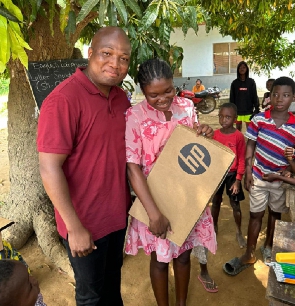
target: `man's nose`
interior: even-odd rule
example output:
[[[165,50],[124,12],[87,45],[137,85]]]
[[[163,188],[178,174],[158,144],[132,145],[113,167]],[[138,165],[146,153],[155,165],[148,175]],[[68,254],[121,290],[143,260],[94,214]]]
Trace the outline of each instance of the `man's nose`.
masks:
[[[120,59],[118,56],[112,56],[110,60],[110,62],[113,68],[118,68]]]

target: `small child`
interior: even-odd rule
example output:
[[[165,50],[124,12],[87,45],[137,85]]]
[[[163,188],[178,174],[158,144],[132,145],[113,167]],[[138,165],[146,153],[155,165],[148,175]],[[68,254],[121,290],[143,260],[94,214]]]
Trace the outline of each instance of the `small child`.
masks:
[[[281,186],[282,182],[278,180],[271,182],[263,180],[268,175],[288,168],[289,163],[285,156],[285,147],[294,147],[295,139],[295,116],[291,113],[288,110],[295,96],[295,83],[290,77],[280,77],[274,81],[271,92],[271,108],[254,116],[249,126],[245,135],[248,138],[246,150],[246,155],[245,188],[249,191],[250,205],[250,218],[248,226],[247,248],[245,253],[240,258],[236,257],[224,264],[223,268],[226,273],[230,275],[236,275],[256,262],[255,251],[265,209],[268,207],[269,214],[265,241],[262,249],[264,261],[267,264],[271,259],[271,255],[275,225],[276,220],[280,219],[283,212],[288,212],[285,201],[285,191]],[[254,164],[251,163],[254,156]]]
[[[219,122],[222,128],[214,132],[213,139],[230,148],[236,155],[234,162],[231,167],[228,174],[213,198],[211,210],[216,234],[218,233],[218,220],[224,187],[226,187],[226,192],[229,197],[236,225],[236,238],[241,249],[247,246],[241,231],[241,225],[242,215],[239,202],[245,199],[241,183],[241,181],[245,171],[245,154],[246,146],[243,134],[233,126],[237,116],[237,108],[235,104],[231,103],[226,103],[221,106],[219,112]]]
[[[266,87],[268,91],[269,92],[265,92],[263,97],[262,104],[262,108],[266,110],[268,110],[270,107],[270,93],[273,83],[276,80],[272,78],[271,78],[266,81]]]
[[[24,264],[19,261],[13,260],[0,260],[0,302],[1,306],[46,306],[43,302],[40,293],[40,289],[37,281],[34,277],[29,275],[28,270]]]

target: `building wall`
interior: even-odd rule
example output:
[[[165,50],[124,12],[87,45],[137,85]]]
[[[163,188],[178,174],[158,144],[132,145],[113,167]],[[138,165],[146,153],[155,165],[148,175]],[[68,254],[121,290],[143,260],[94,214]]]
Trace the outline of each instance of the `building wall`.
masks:
[[[206,34],[205,25],[199,25],[198,36],[190,28],[185,38],[181,29],[177,28],[174,33],[171,34],[170,43],[175,44],[182,47],[184,52],[184,57],[182,65],[182,78],[175,78],[175,84],[178,85],[186,81],[188,84],[187,88],[191,89],[194,84],[196,79],[199,78],[202,80],[205,87],[211,87],[216,85],[222,89],[220,90],[229,89],[231,82],[237,77],[236,73],[219,75],[213,75],[213,43],[233,42],[234,40],[229,36],[223,37],[216,28]],[[281,71],[278,69],[271,71],[270,77],[275,78],[282,76],[287,76],[291,77],[291,73],[295,71],[295,64]],[[265,85],[266,81],[269,77],[265,75],[258,76],[250,71],[250,77],[254,78],[258,89],[262,90],[266,90]],[[291,41],[295,40],[295,33],[283,35]],[[189,81],[187,81],[187,77],[191,77]]]

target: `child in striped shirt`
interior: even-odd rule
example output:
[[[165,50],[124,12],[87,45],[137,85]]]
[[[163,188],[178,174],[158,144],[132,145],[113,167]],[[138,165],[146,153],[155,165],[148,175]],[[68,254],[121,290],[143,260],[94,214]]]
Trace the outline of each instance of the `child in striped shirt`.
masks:
[[[250,218],[248,228],[247,250],[240,258],[236,257],[225,264],[223,268],[226,273],[232,275],[236,275],[256,262],[255,252],[257,241],[266,207],[268,207],[269,217],[265,242],[261,249],[266,263],[270,261],[275,222],[276,220],[281,218],[281,213],[289,212],[285,202],[285,190],[281,187],[282,181],[276,181],[270,182],[263,180],[263,176],[270,173],[275,173],[286,168],[290,165],[284,154],[285,147],[293,147],[295,143],[295,117],[292,113],[288,112],[289,107],[295,96],[295,83],[290,77],[280,77],[274,81],[271,94],[271,108],[254,116],[249,126],[245,135],[248,139],[246,151],[245,189],[249,191],[250,203]],[[254,164],[251,164],[254,156]]]

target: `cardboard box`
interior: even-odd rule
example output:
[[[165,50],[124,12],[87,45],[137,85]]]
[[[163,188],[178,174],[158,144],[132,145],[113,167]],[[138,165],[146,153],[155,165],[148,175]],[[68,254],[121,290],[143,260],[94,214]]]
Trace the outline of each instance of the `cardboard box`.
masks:
[[[228,148],[218,142],[206,138],[202,136],[196,136],[196,132],[192,129],[180,125],[176,127],[156,162],[147,179],[147,183],[154,199],[162,213],[169,219],[173,233],[168,233],[167,238],[179,246],[183,244],[209,202],[212,196],[217,190],[223,180],[235,158],[235,154]],[[137,198],[129,211],[130,215],[149,226],[149,219],[145,210],[138,198]]]

